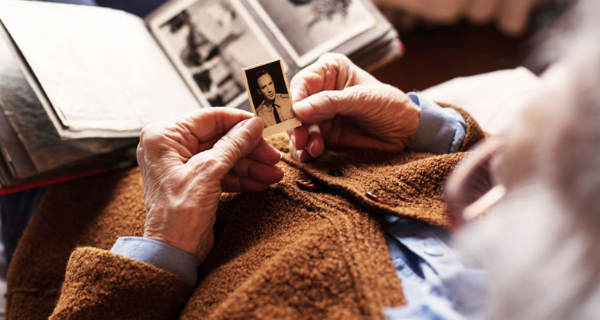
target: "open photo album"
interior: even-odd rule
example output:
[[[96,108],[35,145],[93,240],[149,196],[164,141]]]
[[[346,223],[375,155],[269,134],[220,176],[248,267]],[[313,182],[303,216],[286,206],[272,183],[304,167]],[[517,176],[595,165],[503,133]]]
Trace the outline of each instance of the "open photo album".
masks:
[[[358,65],[364,68],[375,68],[400,56],[402,52],[397,34],[373,4],[365,0],[172,0],[143,18],[121,11],[107,8],[39,2],[5,0],[0,3],[0,192],[9,193],[9,188],[47,179],[76,176],[82,173],[132,162],[131,155],[142,127],[151,122],[169,120],[199,108],[214,107],[231,107],[251,110],[241,69],[281,58],[283,70],[289,79],[324,53],[335,52],[346,54]]]

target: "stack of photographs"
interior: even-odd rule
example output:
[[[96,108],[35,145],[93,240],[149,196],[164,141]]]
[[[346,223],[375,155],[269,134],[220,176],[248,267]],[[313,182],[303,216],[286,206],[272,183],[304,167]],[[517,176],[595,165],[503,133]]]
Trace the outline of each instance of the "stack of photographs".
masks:
[[[283,59],[288,78],[315,61],[324,53],[335,52],[346,54],[358,65],[367,69],[373,69],[402,55],[397,33],[376,8],[367,0],[179,0],[169,2],[145,19],[152,33],[203,106],[223,106],[248,108],[244,82],[240,69],[279,58]]]

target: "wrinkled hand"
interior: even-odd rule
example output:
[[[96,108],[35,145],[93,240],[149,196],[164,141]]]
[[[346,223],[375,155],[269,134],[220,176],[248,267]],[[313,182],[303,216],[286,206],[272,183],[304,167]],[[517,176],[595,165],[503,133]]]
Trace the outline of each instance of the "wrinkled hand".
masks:
[[[290,151],[293,158],[305,162],[322,154],[326,145],[348,146],[392,151],[406,149],[416,131],[419,123],[420,108],[403,92],[391,86],[381,83],[372,76],[352,63],[347,57],[339,54],[325,54],[317,62],[303,70],[292,79],[290,88],[294,102],[293,109],[296,116],[304,125],[287,131],[290,138]]]
[[[263,126],[260,120],[241,110],[226,108],[202,109],[201,110],[172,122],[157,123],[146,126],[142,131],[136,156],[142,172],[147,213],[144,233],[144,237],[163,242],[194,255],[200,265],[214,245],[214,226],[219,199],[222,192],[253,192],[267,189],[270,184],[278,182],[283,178],[283,171],[274,165],[280,161],[281,156],[278,151],[262,139]]]

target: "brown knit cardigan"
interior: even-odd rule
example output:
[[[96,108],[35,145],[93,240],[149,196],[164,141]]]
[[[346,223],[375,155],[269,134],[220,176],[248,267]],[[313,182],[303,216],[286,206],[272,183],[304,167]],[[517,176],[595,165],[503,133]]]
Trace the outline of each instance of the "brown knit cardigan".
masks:
[[[271,318],[275,319],[382,319],[382,307],[404,305],[406,301],[387,248],[381,222],[381,213],[418,219],[440,227],[449,225],[442,190],[444,179],[465,153],[436,156],[409,152],[392,153],[360,149],[331,149],[314,161],[306,164],[298,163],[285,153],[281,165],[285,172],[283,181],[260,193],[223,195],[215,228],[217,237],[213,250],[199,269],[199,284],[195,289],[176,276],[152,266],[109,252],[112,245],[121,236],[142,236],[145,217],[142,183],[138,168],[57,185],[49,189],[17,248],[8,273],[7,319],[225,319]],[[484,136],[481,129],[468,114],[460,110],[468,125],[463,152]],[[297,185],[296,178],[304,173],[321,186],[318,190],[304,190]],[[288,140],[281,135],[270,141],[283,152],[287,152]],[[395,203],[393,208],[366,196],[367,191]]]

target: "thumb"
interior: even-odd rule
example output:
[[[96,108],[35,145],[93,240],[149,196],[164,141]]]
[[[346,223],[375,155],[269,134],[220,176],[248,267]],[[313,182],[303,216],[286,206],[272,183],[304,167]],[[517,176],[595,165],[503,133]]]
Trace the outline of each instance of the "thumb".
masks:
[[[262,139],[263,125],[261,121],[258,117],[254,117],[247,120],[242,121],[233,127],[222,137],[216,142],[212,149],[207,152],[209,157],[219,160],[219,168],[217,174],[224,177],[240,159],[245,157],[251,153],[258,145]]]
[[[359,117],[369,110],[376,103],[375,98],[375,94],[370,92],[371,88],[363,86],[354,86],[338,91],[323,91],[310,96],[300,101],[294,103],[293,109],[297,119],[304,123],[316,123],[325,120],[331,119],[337,115],[341,115]]]

